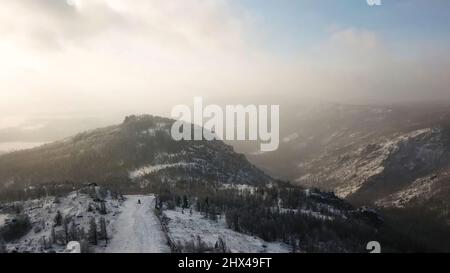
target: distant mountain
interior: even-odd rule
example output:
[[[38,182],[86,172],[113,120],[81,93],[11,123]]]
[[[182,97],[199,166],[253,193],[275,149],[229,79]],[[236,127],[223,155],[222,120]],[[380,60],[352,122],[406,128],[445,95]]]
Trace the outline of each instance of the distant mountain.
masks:
[[[222,241],[216,235],[221,233],[231,250],[248,249],[245,251],[340,252],[366,252],[367,243],[374,240],[382,242],[384,251],[418,251],[444,249],[440,246],[416,241],[414,234],[402,232],[403,223],[395,224],[377,211],[366,207],[357,208],[333,193],[297,186],[272,178],[250,163],[244,155],[236,153],[232,147],[220,141],[174,141],[169,132],[174,120],[146,115],[142,116],[128,116],[121,124],[85,132],[69,138],[35,148],[11,153],[0,156],[0,218],[4,219],[0,232],[8,235],[10,230],[14,231],[7,244],[7,249],[14,251],[44,252],[49,251],[63,251],[63,244],[68,238],[63,226],[53,233],[51,226],[57,220],[60,209],[63,218],[71,221],[70,227],[95,225],[86,218],[96,216],[105,218],[103,225],[114,222],[120,208],[125,219],[139,210],[139,201],[143,194],[154,193],[156,198],[151,207],[162,212],[160,216],[167,237],[176,240],[169,245],[173,252],[193,251],[207,247],[212,251],[217,240]],[[102,209],[102,198],[98,197],[99,187],[107,185],[110,199]],[[411,134],[411,139],[427,135],[442,134],[443,130],[428,129]],[[117,202],[120,194],[141,194],[131,198],[132,202],[123,205]],[[129,233],[127,228],[115,234],[112,228],[107,233],[119,239],[119,244]],[[312,143],[310,156],[327,146]],[[315,176],[324,175],[319,181],[326,181],[327,174],[325,165],[321,172],[319,167]],[[287,143],[309,138],[291,136],[282,143]],[[295,151],[297,146],[282,145],[282,151]],[[48,236],[55,238],[60,233],[65,234],[61,240],[45,241]],[[81,232],[79,238],[89,240],[89,235]],[[24,223],[24,229],[17,229],[14,223]],[[293,158],[295,154],[280,153]],[[133,241],[142,241],[134,235]],[[191,244],[194,236],[197,243]],[[364,156],[362,152],[354,156]],[[322,187],[334,186],[330,183]],[[284,158],[277,159],[282,163]]]
[[[22,189],[50,183],[56,183],[76,185],[91,183],[114,185],[120,188],[141,188],[150,187],[152,182],[159,181],[175,182],[180,181],[206,181],[211,180],[226,183],[257,185],[264,185],[274,180],[245,160],[245,156],[235,153],[232,147],[227,145],[220,141],[174,141],[170,135],[170,130],[173,120],[151,116],[131,116],[126,118],[122,124],[85,132],[69,138],[32,149],[20,151],[0,156],[0,191],[6,189]]]
[[[291,180],[301,185],[335,191],[337,195],[347,198],[357,203],[376,204],[382,206],[413,206],[417,204],[433,202],[443,202],[449,205],[450,171],[450,107],[446,105],[408,105],[374,106],[346,105],[314,101],[305,101],[296,104],[292,103],[281,108],[281,143],[278,151],[267,153],[254,152],[247,147],[237,147],[246,152],[249,160],[274,176]]]

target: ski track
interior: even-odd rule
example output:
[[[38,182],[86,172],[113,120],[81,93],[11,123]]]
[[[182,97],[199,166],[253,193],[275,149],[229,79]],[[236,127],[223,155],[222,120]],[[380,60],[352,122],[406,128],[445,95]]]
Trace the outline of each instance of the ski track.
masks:
[[[114,225],[114,234],[110,244],[104,251],[107,253],[167,253],[171,251],[168,246],[163,232],[162,232],[160,223],[153,210],[155,201],[154,196],[132,195],[128,195],[124,203],[122,211]],[[139,199],[142,204],[137,204]]]

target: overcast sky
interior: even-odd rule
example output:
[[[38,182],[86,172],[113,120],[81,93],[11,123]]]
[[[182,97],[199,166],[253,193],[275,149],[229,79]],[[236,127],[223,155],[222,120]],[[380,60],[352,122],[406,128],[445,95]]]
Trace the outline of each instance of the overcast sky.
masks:
[[[419,100],[440,100],[449,98],[450,46],[450,0],[382,0],[383,6],[369,7],[365,0],[334,1],[328,0],[146,0],[0,0],[0,125],[11,122],[13,116],[44,115],[96,115],[104,113],[141,113],[168,114],[175,103],[192,102],[192,96],[201,95],[214,101],[226,98],[277,96],[286,97],[309,97],[352,102],[389,102]]]

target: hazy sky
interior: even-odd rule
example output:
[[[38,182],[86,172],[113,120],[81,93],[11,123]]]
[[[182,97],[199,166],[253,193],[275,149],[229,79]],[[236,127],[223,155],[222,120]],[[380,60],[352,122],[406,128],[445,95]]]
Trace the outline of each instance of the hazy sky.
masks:
[[[12,120],[10,116],[43,115],[93,115],[105,113],[144,113],[167,114],[175,103],[191,101],[193,96],[200,95],[213,99],[244,96],[251,97],[277,96],[316,97],[331,100],[371,102],[384,102],[408,100],[437,100],[450,98],[450,58],[448,53],[450,49],[450,0],[382,0],[383,6],[371,7],[363,0],[176,0],[0,0],[0,125]]]

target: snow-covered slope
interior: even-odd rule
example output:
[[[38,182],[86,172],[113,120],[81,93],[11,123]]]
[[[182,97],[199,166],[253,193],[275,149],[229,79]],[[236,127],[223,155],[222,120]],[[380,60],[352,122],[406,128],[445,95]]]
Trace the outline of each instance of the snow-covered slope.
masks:
[[[22,202],[18,202],[2,205],[0,212],[0,232],[5,225],[13,223],[18,216],[27,216],[30,225],[26,233],[15,239],[7,242],[7,252],[30,252],[34,253],[49,252],[65,252],[67,241],[80,241],[83,252],[122,253],[168,253],[170,249],[158,218],[154,212],[154,195],[129,195],[125,197],[113,195],[108,191],[98,187],[92,187],[73,192],[64,197],[49,197]],[[89,241],[92,234],[91,226],[93,219],[96,223],[96,243]],[[105,219],[107,238],[102,237],[101,219]],[[61,218],[57,220],[57,214],[61,214]]]
[[[232,183],[262,185],[271,182],[273,179],[248,162],[246,158],[242,155],[235,153],[232,147],[220,141],[174,141],[170,135],[170,128],[174,121],[169,119],[151,116],[130,116],[121,124],[82,133],[70,138],[29,150],[12,153],[0,156],[0,192],[8,190],[21,190],[31,186],[36,187],[47,183],[74,184],[95,183],[109,186],[113,185],[124,190],[150,187],[153,181],[170,181],[174,182],[182,180],[202,181],[217,180],[223,183]]]
[[[448,207],[447,203],[450,197],[450,170],[440,170],[434,174],[418,178],[408,186],[385,197],[380,199],[375,204],[382,207],[391,207],[402,208],[420,205],[421,206],[425,206],[432,209],[436,206],[440,209]],[[448,209],[441,210],[441,213],[448,219]]]
[[[198,244],[199,238],[204,245],[204,249],[213,250],[220,239],[224,242],[229,251],[233,253],[290,253],[289,247],[283,243],[267,242],[257,237],[233,231],[226,226],[224,217],[220,217],[217,222],[205,218],[200,212],[185,210],[178,208],[174,210],[164,210],[164,217],[167,219],[166,224],[170,240],[178,245],[186,245],[190,243]]]
[[[337,154],[327,154],[318,159],[303,163],[302,169],[311,175],[301,177],[295,181],[310,186],[317,186],[331,188],[340,196],[347,197],[358,192],[370,184],[372,192],[376,183],[383,183],[383,188],[376,190],[386,193],[396,189],[400,189],[409,180],[427,173],[438,167],[447,152],[441,131],[437,129],[426,128],[404,134],[379,139],[368,144],[363,145],[348,152]]]
[[[183,211],[179,208],[175,210],[165,210],[162,217],[166,226],[163,226],[155,213],[155,197],[151,195],[128,195],[123,197],[113,198],[110,193],[97,187],[73,192],[64,197],[49,197],[28,201],[5,204],[0,211],[0,228],[14,220],[19,206],[21,215],[27,215],[30,221],[30,226],[27,232],[19,238],[7,242],[7,251],[20,253],[65,252],[67,241],[78,241],[82,243],[82,251],[105,253],[171,253],[168,240],[181,245],[193,242],[197,243],[199,238],[207,249],[214,249],[219,239],[223,240],[228,251],[235,253],[276,253],[289,252],[289,247],[282,243],[266,242],[260,238],[233,231],[227,227],[223,218],[213,221],[205,218],[198,212]],[[97,244],[89,243],[89,237],[92,219],[97,222]],[[108,240],[102,239],[100,219],[105,219]],[[71,237],[74,230],[84,234],[77,238],[65,238],[66,231]],[[62,224],[58,225],[56,218],[60,212]],[[105,204],[106,211],[102,211],[101,203]],[[104,195],[100,202],[99,195]]]
[[[109,245],[101,251],[108,253],[169,253],[170,249],[167,244],[165,236],[162,231],[160,222],[153,212],[154,205],[154,196],[134,195],[127,195],[125,200],[121,208],[121,212],[119,216],[112,227],[113,237]]]
[[[101,219],[105,219],[106,228],[108,237],[113,234],[112,227],[120,213],[122,202],[120,197],[113,197],[109,191],[96,187],[92,187],[73,192],[63,197],[46,197],[38,199],[21,202],[16,202],[2,205],[0,211],[0,218],[3,218],[3,222],[0,227],[13,223],[21,215],[26,216],[29,220],[30,226],[27,233],[17,239],[7,242],[7,249],[11,252],[64,252],[68,240],[87,239],[90,228],[90,224],[94,220],[97,226],[96,232],[100,233],[100,223]],[[91,252],[100,251],[107,242],[99,238],[97,245],[92,245],[88,247]],[[66,238],[66,234],[70,234],[70,238]]]
[[[420,184],[414,181],[437,175],[437,180],[443,183],[433,183],[433,192],[442,192],[438,187],[448,188],[449,181],[445,182],[441,173],[450,170],[450,107],[446,105],[430,104],[392,105],[386,106],[350,105],[310,102],[303,102],[295,102],[283,108],[281,134],[282,142],[278,151],[261,154],[247,153],[250,161],[277,177],[287,179],[308,187],[318,187],[325,190],[333,190],[340,196],[361,203],[371,204],[392,194]],[[440,200],[446,203],[445,195],[427,194],[421,195],[426,192],[419,188],[416,190],[412,189],[418,199],[440,196]]]

